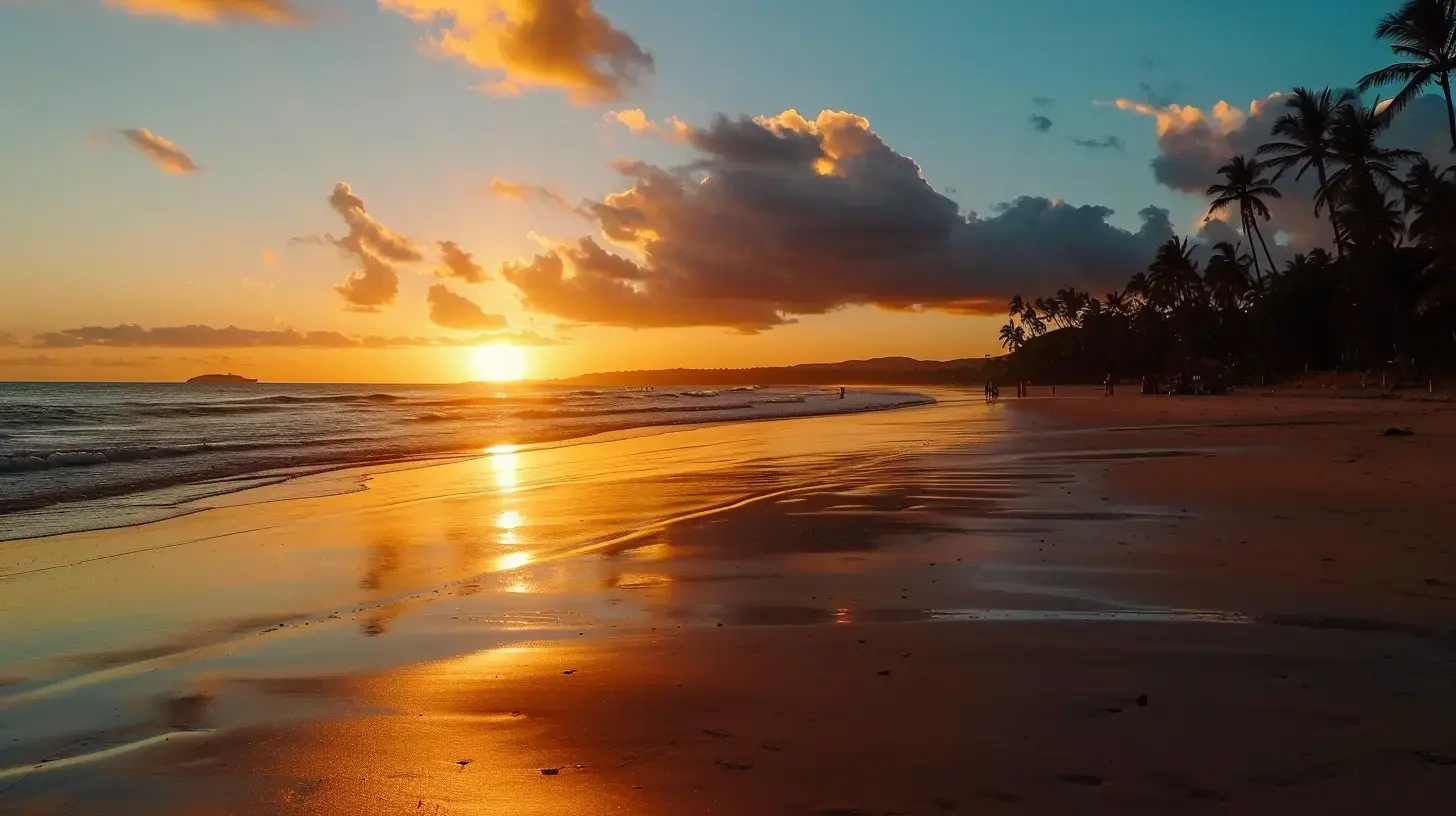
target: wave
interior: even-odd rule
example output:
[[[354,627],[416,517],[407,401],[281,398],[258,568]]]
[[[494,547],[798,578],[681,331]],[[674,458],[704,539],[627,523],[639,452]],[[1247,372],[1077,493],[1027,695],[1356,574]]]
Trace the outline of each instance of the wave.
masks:
[[[660,413],[666,414],[706,412],[749,409],[753,407],[753,402],[718,405],[661,406],[647,407],[625,407],[589,409],[527,410],[518,412],[514,416],[523,419],[560,419]]]
[[[282,394],[225,401],[235,404],[285,404],[334,403],[375,403],[386,404],[406,400],[406,397],[385,393],[374,393],[365,395],[320,395],[316,396],[288,395]]]
[[[203,443],[155,446],[147,445],[127,445],[86,450],[61,450],[30,452],[19,452],[9,455],[0,455],[0,473],[13,473],[69,467],[100,465],[187,456],[193,454],[256,451],[290,446],[286,443],[252,442],[233,442],[229,443]]]
[[[699,398],[708,398],[721,396],[721,392],[717,390],[697,390],[691,391],[678,392],[678,395],[683,396]]]

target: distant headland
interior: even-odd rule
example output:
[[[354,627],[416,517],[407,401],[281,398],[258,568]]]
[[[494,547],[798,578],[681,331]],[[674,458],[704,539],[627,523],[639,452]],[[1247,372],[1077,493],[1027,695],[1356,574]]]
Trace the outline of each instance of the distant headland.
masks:
[[[902,357],[887,357],[834,363],[819,363],[777,367],[709,369],[705,368],[607,372],[589,374],[558,381],[563,384],[628,386],[685,385],[963,385],[979,381],[987,360],[968,358],[945,361],[928,361]]]
[[[204,374],[185,380],[189,384],[249,384],[258,383],[257,379],[243,377],[239,375],[231,374]]]

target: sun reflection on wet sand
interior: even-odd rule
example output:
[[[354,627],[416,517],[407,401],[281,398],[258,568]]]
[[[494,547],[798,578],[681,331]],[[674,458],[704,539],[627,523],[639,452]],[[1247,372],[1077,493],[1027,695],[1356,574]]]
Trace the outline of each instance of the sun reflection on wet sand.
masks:
[[[507,510],[500,513],[495,522],[497,527],[507,530],[512,530],[525,524],[523,518],[519,512],[514,510]]]
[[[531,553],[523,551],[517,551],[504,554],[498,558],[496,563],[498,570],[507,571],[520,568],[531,563],[532,559]]]
[[[517,446],[508,444],[499,444],[486,449],[487,458],[494,475],[495,482],[499,490],[504,493],[514,492],[519,482],[518,472],[519,462],[519,455]]]

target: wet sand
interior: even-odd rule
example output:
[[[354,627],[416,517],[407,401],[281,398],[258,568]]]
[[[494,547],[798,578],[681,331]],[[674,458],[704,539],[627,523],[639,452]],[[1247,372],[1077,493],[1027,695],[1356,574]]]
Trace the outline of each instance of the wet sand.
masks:
[[[1456,563],[1449,472],[1456,459],[1456,412],[1441,404],[1275,397],[1097,399],[1064,388],[1057,399],[984,401],[941,393],[942,404],[880,414],[709,427],[544,451],[497,451],[480,459],[374,476],[360,492],[361,473],[231,497],[219,508],[155,525],[0,545],[0,813],[910,814],[956,812],[1418,812],[1435,809],[1456,783]],[[1415,437],[1381,437],[1385,426],[1412,427]]]

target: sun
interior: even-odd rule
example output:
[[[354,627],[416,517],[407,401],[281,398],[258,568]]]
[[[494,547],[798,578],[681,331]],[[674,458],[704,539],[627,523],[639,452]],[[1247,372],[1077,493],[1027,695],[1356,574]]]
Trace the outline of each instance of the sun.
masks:
[[[522,380],[527,369],[527,356],[522,348],[511,345],[500,344],[478,348],[473,355],[473,368],[477,380],[495,382],[506,382]]]

